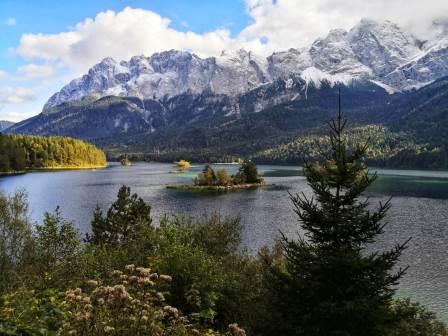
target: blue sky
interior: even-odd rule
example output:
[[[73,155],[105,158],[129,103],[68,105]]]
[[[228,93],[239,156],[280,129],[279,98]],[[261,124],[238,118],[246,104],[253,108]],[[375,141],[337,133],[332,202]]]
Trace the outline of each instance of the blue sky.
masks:
[[[176,0],[172,1],[162,0],[94,0],[63,1],[43,0],[36,1],[16,0],[0,0],[0,87],[4,86],[5,73],[12,75],[16,73],[18,68],[29,63],[27,59],[19,56],[12,50],[20,44],[20,39],[23,34],[55,34],[72,29],[75,25],[89,17],[94,18],[99,12],[110,10],[118,12],[127,7],[147,9],[171,20],[171,27],[179,31],[193,31],[200,34],[224,27],[230,31],[232,35],[236,34],[240,31],[251,21],[245,10],[245,4],[243,0],[208,1],[194,0]],[[25,82],[14,80],[9,87],[18,87],[27,88],[36,85],[45,85],[45,90],[28,103],[0,105],[0,119],[12,119],[16,121],[34,114],[38,113],[42,104],[51,94],[63,84],[63,80],[57,79],[51,83],[38,83],[34,80]],[[45,63],[38,60],[35,64]]]
[[[416,34],[426,35],[429,24],[443,13],[448,13],[448,0],[427,0],[423,7],[421,0],[340,0],[336,2],[327,0],[81,0],[74,1],[48,0],[0,0],[0,119],[18,121],[39,113],[48,98],[71,80],[85,73],[93,65],[108,55],[119,60],[142,54],[149,56],[154,52],[170,49],[190,50],[201,56],[215,56],[225,49],[245,48],[266,56],[275,51],[308,46],[317,38],[325,36],[331,28],[349,29],[363,17],[392,20],[409,29]]]

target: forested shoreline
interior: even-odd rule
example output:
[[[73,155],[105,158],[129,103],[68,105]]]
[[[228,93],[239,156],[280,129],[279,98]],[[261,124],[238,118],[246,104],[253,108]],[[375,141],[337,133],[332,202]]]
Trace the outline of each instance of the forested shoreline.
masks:
[[[80,140],[61,136],[50,136],[8,135],[0,133],[0,173],[21,172],[36,169],[51,169],[92,168],[105,167],[107,164],[105,155],[103,151],[95,146]]]
[[[368,126],[356,127],[347,130],[345,135],[348,146],[353,148],[362,143],[369,141],[369,147],[366,152],[365,161],[370,165],[377,167],[409,169],[407,168],[420,169],[442,169],[448,167],[448,158],[446,153],[443,148],[430,145],[426,143],[418,143],[411,137],[405,133],[401,133],[393,132],[386,127],[379,125],[366,125]],[[330,137],[327,135],[315,134],[297,138],[284,144],[276,146],[266,150],[261,151],[253,155],[252,159],[259,163],[270,164],[301,164],[304,160],[314,161],[322,159],[322,150],[327,150],[330,145]]]
[[[225,140],[222,147],[200,148],[196,149],[180,146],[175,149],[162,149],[151,153],[125,152],[127,156],[133,161],[173,162],[183,158],[193,162],[206,163],[228,163],[248,159],[258,164],[289,165],[302,165],[304,159],[313,161],[322,159],[320,151],[329,147],[329,136],[318,129],[308,134],[283,140],[279,145],[275,140],[270,146],[268,138],[264,145],[265,149],[256,149],[252,152],[242,154],[234,149],[227,149]],[[448,156],[444,147],[418,142],[406,132],[396,132],[382,125],[370,124],[370,125],[351,127],[345,135],[347,139],[349,146],[353,147],[358,143],[370,139],[370,146],[366,154],[365,160],[369,165],[380,168],[413,169],[448,169]],[[110,160],[117,160],[123,155],[119,149],[106,148]],[[240,149],[246,148],[242,143]]]

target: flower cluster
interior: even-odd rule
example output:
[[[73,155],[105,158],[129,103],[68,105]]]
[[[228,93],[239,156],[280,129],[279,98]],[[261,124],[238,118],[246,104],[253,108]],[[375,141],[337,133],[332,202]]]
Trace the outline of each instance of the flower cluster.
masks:
[[[186,317],[176,308],[165,303],[166,292],[162,289],[173,280],[171,276],[154,272],[149,268],[137,267],[128,264],[123,271],[115,270],[111,274],[115,284],[107,285],[103,284],[101,280],[91,280],[87,281],[85,290],[79,288],[67,290],[65,299],[68,307],[67,319],[63,327],[63,334],[74,335],[148,335],[163,336],[174,335],[179,336],[208,335],[209,331],[202,332],[200,326],[195,322],[199,320],[196,313]],[[245,336],[245,331],[233,323],[226,334],[232,336]],[[213,331],[213,335],[220,334]]]
[[[230,335],[233,336],[246,336],[245,330],[239,327],[238,324],[234,323],[235,324],[231,324],[228,326]]]
[[[71,335],[94,335],[121,334],[144,335],[148,334],[159,335],[183,334],[188,335],[194,333],[192,325],[177,309],[165,303],[165,294],[161,289],[164,283],[169,283],[173,280],[170,275],[157,274],[149,268],[137,267],[128,264],[123,271],[115,270],[110,274],[116,283],[111,285],[104,285],[98,280],[88,280],[84,292],[81,288],[71,289],[66,292],[66,299],[69,309],[68,320],[64,325],[65,332]]]

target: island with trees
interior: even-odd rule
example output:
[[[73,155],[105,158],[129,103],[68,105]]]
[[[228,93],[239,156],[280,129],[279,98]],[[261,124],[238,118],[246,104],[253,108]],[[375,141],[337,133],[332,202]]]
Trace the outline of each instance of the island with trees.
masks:
[[[121,165],[124,166],[131,166],[132,164],[130,160],[129,160],[127,156],[123,156],[120,160]]]
[[[21,172],[25,172],[30,170],[49,169],[70,169],[93,168],[104,168],[107,164],[105,153],[100,149],[93,145],[80,140],[61,136],[52,136],[46,137],[42,136],[12,135],[0,134],[0,173],[4,174]]]
[[[186,169],[191,168],[192,164],[188,161],[184,160],[180,160],[180,161],[175,162],[180,169]]]
[[[193,184],[189,185],[173,185],[167,186],[168,189],[189,190],[212,190],[221,191],[256,188],[265,185],[264,181],[258,174],[258,170],[254,162],[249,160],[247,160],[242,162],[238,171],[235,175],[229,175],[225,169],[218,169],[215,171],[208,163],[193,181]]]
[[[174,164],[176,164],[177,168],[176,170],[172,171],[171,172],[171,173],[176,174],[182,174],[187,172],[190,167],[191,169],[192,165],[189,161],[183,160],[177,161],[175,161]]]

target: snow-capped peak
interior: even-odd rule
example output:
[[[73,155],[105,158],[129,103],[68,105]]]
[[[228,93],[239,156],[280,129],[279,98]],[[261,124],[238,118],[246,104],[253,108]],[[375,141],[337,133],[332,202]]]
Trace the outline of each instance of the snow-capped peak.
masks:
[[[207,90],[213,93],[235,97],[279,79],[286,80],[300,75],[307,83],[319,88],[322,81],[348,83],[355,79],[368,80],[386,89],[390,93],[422,86],[448,74],[448,38],[446,33],[448,25],[438,23],[439,35],[433,39],[424,43],[392,22],[363,19],[349,31],[338,29],[331,30],[326,37],[317,39],[309,48],[295,49],[273,53],[268,58],[243,49],[223,51],[218,57],[202,58],[190,52],[173,50],[156,53],[149,57],[143,56],[134,56],[128,61],[119,62],[109,56],[94,66],[81,78],[74,80],[53,95],[45,105],[44,110],[67,101],[79,99],[85,96],[103,96],[107,95],[136,96],[142,98],[162,99],[186,93],[199,94]]]
[[[397,25],[389,21],[379,22],[367,19],[362,19],[359,24],[354,27],[350,30],[348,38],[352,49],[362,63],[372,69],[376,76],[383,76],[391,72],[397,67],[420,52],[418,40],[411,34],[404,31]]]

